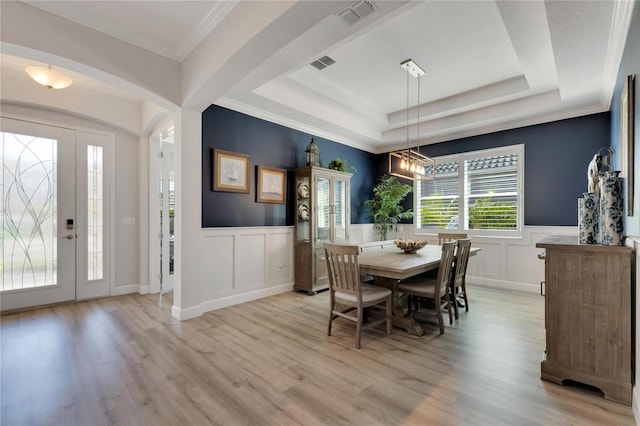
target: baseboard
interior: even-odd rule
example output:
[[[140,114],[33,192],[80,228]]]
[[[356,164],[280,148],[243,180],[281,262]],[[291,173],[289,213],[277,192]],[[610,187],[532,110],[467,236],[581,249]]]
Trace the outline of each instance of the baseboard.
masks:
[[[265,289],[261,289],[244,293],[211,300],[203,302],[201,306],[203,307],[203,312],[206,312],[251,301],[266,297],[288,292],[293,291],[294,289],[294,282],[284,284],[271,287]]]
[[[113,289],[112,296],[117,296],[134,293],[138,293],[142,294],[144,293],[140,290],[144,287],[146,287],[148,293],[148,286],[143,286],[139,284],[129,284],[131,285],[117,286]]]
[[[187,320],[201,316],[203,313],[259,299],[270,296],[293,291],[294,283],[288,283],[264,289],[262,289],[206,301],[199,305],[190,308],[182,309],[176,306],[172,306],[172,317],[182,321]]]
[[[511,290],[527,292],[539,294],[540,290],[539,284],[522,283],[513,281],[508,281],[496,279],[481,277],[467,276],[467,284],[507,290]]]
[[[202,315],[204,311],[203,310],[202,305],[200,305],[184,309],[181,309],[173,304],[172,309],[172,317],[180,321],[184,321],[198,317]]]

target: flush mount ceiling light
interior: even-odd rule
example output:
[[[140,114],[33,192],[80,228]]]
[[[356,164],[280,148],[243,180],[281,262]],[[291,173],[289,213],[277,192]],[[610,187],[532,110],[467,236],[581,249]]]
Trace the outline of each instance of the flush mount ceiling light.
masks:
[[[409,139],[409,129],[410,125],[409,114],[409,76],[411,75],[418,80],[417,91],[418,118],[417,123],[417,140],[419,144],[420,137],[419,131],[420,125],[420,78],[427,74],[423,69],[412,60],[409,59],[404,61],[400,64],[406,72],[407,84],[407,103],[406,114],[407,118],[406,133],[406,149],[390,152],[389,157],[388,170],[390,175],[406,179],[419,181],[435,179],[435,173],[436,169],[434,160],[420,153],[420,148],[418,144],[417,151],[410,148]]]
[[[68,76],[52,69],[51,64],[47,67],[31,66],[26,67],[25,70],[32,79],[38,83],[50,89],[63,89],[68,87],[73,83],[72,79]]]

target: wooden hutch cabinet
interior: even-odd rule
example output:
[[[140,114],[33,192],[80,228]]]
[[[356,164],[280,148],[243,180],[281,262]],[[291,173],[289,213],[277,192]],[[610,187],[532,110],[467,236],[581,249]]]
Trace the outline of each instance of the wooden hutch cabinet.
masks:
[[[632,282],[631,277],[632,248],[624,246],[605,246],[593,244],[579,244],[576,236],[549,236],[535,245],[544,249],[545,271],[545,309],[546,351],[541,366],[541,378],[559,384],[568,379],[599,388],[607,399],[631,405],[632,389]]]
[[[295,210],[295,289],[312,294],[328,288],[328,279],[324,249],[324,242],[348,243],[350,237],[349,233],[350,221],[350,182],[351,174],[314,166],[308,166],[295,170]]]

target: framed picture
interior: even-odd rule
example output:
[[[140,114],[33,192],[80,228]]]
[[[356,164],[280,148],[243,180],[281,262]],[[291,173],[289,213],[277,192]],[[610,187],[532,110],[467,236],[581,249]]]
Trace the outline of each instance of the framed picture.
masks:
[[[257,166],[257,179],[256,202],[269,203],[285,203],[286,189],[286,177],[287,171],[282,169],[272,168]]]
[[[634,87],[634,75],[628,75],[625,80],[624,86],[621,98],[621,148],[622,152],[621,157],[621,172],[620,176],[626,178],[627,188],[626,198],[627,202],[627,216],[634,216],[634,104],[635,100]]]
[[[213,189],[216,191],[237,192],[242,193],[249,193],[249,176],[250,156],[245,154],[241,154],[222,150],[214,149],[214,180]]]

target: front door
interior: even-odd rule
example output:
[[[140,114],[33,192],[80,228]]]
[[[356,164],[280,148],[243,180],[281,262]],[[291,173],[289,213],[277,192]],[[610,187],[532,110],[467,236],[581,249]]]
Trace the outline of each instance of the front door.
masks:
[[[2,118],[0,128],[0,162],[2,166],[0,185],[2,189],[0,243],[0,307],[2,311],[61,302],[76,299],[76,243],[77,239],[76,202],[76,163],[75,132],[71,130],[12,119]]]

